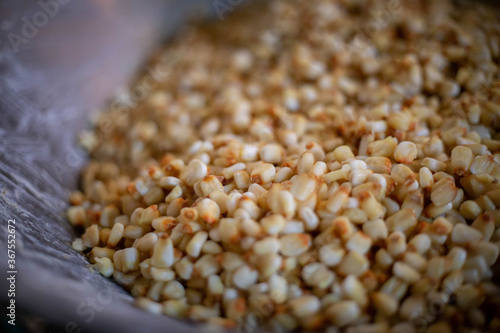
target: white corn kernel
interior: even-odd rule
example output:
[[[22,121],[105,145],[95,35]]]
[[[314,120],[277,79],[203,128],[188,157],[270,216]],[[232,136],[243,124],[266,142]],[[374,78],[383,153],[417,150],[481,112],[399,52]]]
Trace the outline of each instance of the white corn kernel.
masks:
[[[399,143],[394,152],[394,159],[398,162],[408,164],[412,162],[417,158],[418,151],[416,146],[414,142],[404,141]]]
[[[174,248],[173,243],[171,238],[166,235],[160,237],[154,246],[152,258],[151,262],[152,266],[162,268],[167,268],[171,267],[174,263]]]
[[[247,289],[251,286],[257,282],[258,276],[258,272],[254,269],[250,267],[247,265],[241,265],[235,272],[233,276],[233,281],[234,285],[240,289],[246,290]]]
[[[288,304],[291,310],[292,314],[299,318],[304,317],[308,317],[318,312],[320,308],[321,304],[319,300],[316,296],[312,295],[303,295],[292,300],[288,302]]]
[[[335,325],[339,327],[345,326],[351,323],[358,318],[361,314],[361,310],[358,304],[354,301],[348,300],[344,300],[336,303],[327,308],[325,313],[329,320]]]
[[[187,254],[188,254],[192,257],[198,257],[200,254],[203,246],[207,240],[208,236],[207,232],[203,231],[198,231],[189,242],[186,249]]]
[[[301,233],[290,233],[292,234],[287,234],[279,238],[280,244],[280,251],[283,255],[288,256],[296,256],[301,254],[308,250],[311,245],[311,239],[310,235]]]

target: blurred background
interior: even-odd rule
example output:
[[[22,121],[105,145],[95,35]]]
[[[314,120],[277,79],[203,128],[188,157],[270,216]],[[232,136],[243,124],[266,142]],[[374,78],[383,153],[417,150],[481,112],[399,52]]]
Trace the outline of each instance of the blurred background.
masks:
[[[156,317],[135,308],[132,304],[132,297],[115,284],[90,269],[86,258],[69,247],[76,234],[66,220],[64,214],[69,192],[77,187],[78,175],[86,160],[85,153],[75,144],[78,133],[90,126],[90,119],[121,91],[125,91],[139,74],[147,69],[147,61],[155,50],[186,22],[195,18],[205,17],[214,20],[221,20],[238,6],[243,0],[85,0],[2,0],[0,4],[0,299],[2,310],[1,332],[113,332],[160,331],[183,332],[196,331],[195,327],[167,317]],[[7,277],[7,222],[10,218],[16,220],[16,326],[8,325],[6,315],[8,282]],[[499,0],[485,1],[499,6]]]

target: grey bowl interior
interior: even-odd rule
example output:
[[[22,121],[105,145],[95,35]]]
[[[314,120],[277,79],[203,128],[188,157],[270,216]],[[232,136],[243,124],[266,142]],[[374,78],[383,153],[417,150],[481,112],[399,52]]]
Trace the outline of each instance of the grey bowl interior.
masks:
[[[53,6],[44,9],[37,1],[1,1],[0,6],[0,213],[2,224],[0,231],[0,270],[7,272],[6,236],[8,219],[16,219],[16,280],[17,333],[23,321],[34,331],[55,330],[68,332],[151,331],[186,332],[197,330],[193,325],[162,316],[153,316],[132,306],[132,297],[114,283],[91,270],[86,258],[71,248],[75,233],[64,217],[69,191],[76,188],[81,167],[86,163],[85,153],[76,146],[76,135],[89,125],[89,118],[106,105],[107,101],[121,89],[125,89],[139,73],[145,70],[145,64],[153,51],[193,14],[214,15],[213,1],[193,0],[150,0],[143,2],[128,0],[115,1],[111,0],[76,1],[48,0]],[[1,277],[1,290],[8,290],[6,277]],[[8,301],[6,292],[2,292],[0,298],[2,306]],[[3,322],[3,328],[13,329]]]

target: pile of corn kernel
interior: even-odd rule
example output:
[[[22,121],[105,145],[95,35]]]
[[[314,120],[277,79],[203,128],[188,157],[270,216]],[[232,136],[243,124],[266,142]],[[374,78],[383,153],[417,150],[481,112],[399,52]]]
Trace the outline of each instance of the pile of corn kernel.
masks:
[[[153,313],[251,331],[325,330],[329,332],[500,332],[500,288],[495,270],[500,248],[500,23],[498,12],[478,4],[454,6],[450,1],[409,1],[297,0],[270,2],[241,10],[220,22],[186,28],[153,61],[164,74],[159,81],[147,76],[130,102],[103,113],[85,142],[91,153],[91,161],[82,174],[82,191],[72,193],[68,217],[71,224],[84,228],[84,234],[73,242],[74,248],[87,254],[96,271],[124,286],[136,299],[138,306]]]

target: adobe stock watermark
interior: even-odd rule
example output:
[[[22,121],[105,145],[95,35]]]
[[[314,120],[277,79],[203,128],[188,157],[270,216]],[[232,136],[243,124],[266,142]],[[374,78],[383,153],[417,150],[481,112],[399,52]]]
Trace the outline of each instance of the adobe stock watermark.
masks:
[[[150,93],[155,89],[155,87],[165,81],[171,72],[171,68],[176,62],[165,63],[161,62],[151,67],[146,67],[146,73],[139,82],[129,90],[121,93],[112,101],[109,107],[110,113],[106,112],[102,114],[95,127],[91,130],[84,131],[80,136],[80,145],[89,151],[101,143],[107,135],[112,132],[115,126],[115,122],[120,122],[120,120],[128,117],[131,110],[145,100]]]
[[[370,13],[372,18],[365,23],[362,30],[361,28],[357,30],[351,45],[346,46],[348,50],[349,54],[356,53],[366,48],[369,44],[370,39],[388,26],[390,22],[394,20],[394,17],[403,11],[402,0],[389,0],[387,2],[385,10],[373,11]]]
[[[88,152],[92,150],[105,140],[106,136],[112,132],[116,125],[129,117],[130,111],[144,101],[155,88],[167,79],[171,72],[171,68],[176,65],[176,61],[166,61],[164,60],[151,66],[145,68],[146,74],[131,88],[118,94],[110,103],[107,111],[99,114],[99,119],[95,125],[90,129],[85,130],[78,134],[79,147],[69,150],[66,155],[64,161],[54,161],[50,164],[60,182],[67,174],[80,167]]]
[[[104,290],[105,291],[99,291],[95,297],[87,297],[87,299],[79,304],[76,309],[76,313],[84,322],[88,324],[92,322],[95,318],[97,313],[103,311],[105,307],[111,303],[113,299],[112,293],[108,291]],[[65,324],[63,333],[80,333],[83,331],[75,321],[69,321]]]
[[[9,299],[7,310],[8,324],[15,326],[16,324],[16,276],[17,272],[16,259],[16,219],[9,219],[7,222],[7,232],[8,230],[7,239],[7,252],[8,258],[7,263],[8,267],[7,272],[7,279],[9,287],[8,288],[7,295]]]
[[[269,332],[264,329],[267,321],[269,319],[275,314],[276,304],[284,304],[289,298],[288,294],[290,286],[294,285],[298,288],[301,284],[301,280],[300,277],[302,268],[298,266],[290,270],[285,271],[281,277],[286,281],[287,286],[286,291],[275,289],[270,290],[268,302],[260,302],[259,300],[249,301],[250,311],[237,321],[236,333],[246,333]],[[325,245],[332,244],[336,238],[333,234],[329,233],[324,237],[318,239],[316,246],[319,248]],[[310,253],[304,261],[310,263],[318,262],[319,258],[317,253]],[[329,253],[333,253],[334,249],[328,247],[324,252],[327,257]],[[324,288],[329,288],[330,284],[333,283],[333,274],[332,279]]]
[[[244,0],[213,0],[212,4],[220,20],[222,20],[225,18],[226,14],[231,12],[238,6],[244,2]]]
[[[12,49],[15,53],[19,53],[21,45],[26,44],[38,35],[39,31],[49,23],[50,19],[54,17],[59,13],[61,6],[66,4],[71,0],[41,0],[37,2],[40,9],[34,13],[31,17],[23,16],[21,19],[23,25],[18,33],[12,31],[8,33],[8,39]]]
[[[425,332],[428,327],[434,323],[445,311],[446,306],[450,303],[450,298],[452,297],[456,299],[464,291],[460,287],[461,283],[460,278],[457,276],[450,280],[445,281],[442,288],[442,292],[437,294],[436,296],[427,301],[427,303],[420,307],[410,314],[409,323],[417,333]]]

